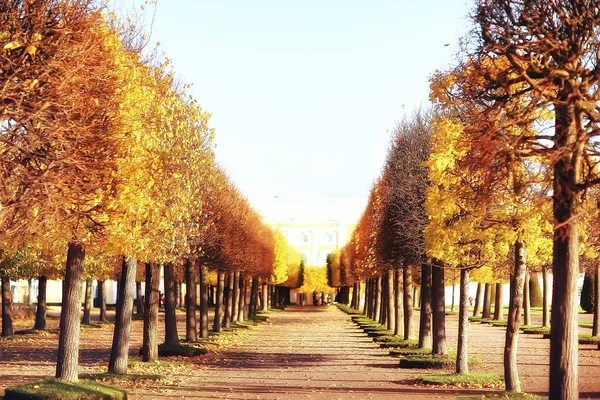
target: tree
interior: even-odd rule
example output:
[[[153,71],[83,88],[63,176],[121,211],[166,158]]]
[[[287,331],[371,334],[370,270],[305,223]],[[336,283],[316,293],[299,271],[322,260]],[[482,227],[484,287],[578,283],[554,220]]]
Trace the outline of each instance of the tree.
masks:
[[[553,238],[553,312],[551,325],[550,367],[549,392],[551,398],[573,399],[578,397],[577,381],[577,326],[576,283],[578,268],[579,215],[581,211],[582,196],[589,187],[599,182],[595,159],[598,154],[597,127],[600,95],[596,89],[598,81],[598,58],[596,54],[599,43],[600,12],[593,1],[585,0],[519,1],[513,0],[490,1],[478,0],[472,17],[477,29],[473,31],[473,45],[466,52],[465,59],[481,66],[485,63],[503,64],[500,73],[489,73],[489,68],[481,68],[478,81],[457,80],[453,94],[468,99],[477,106],[479,113],[478,124],[472,124],[478,146],[487,149],[487,166],[492,160],[499,166],[514,158],[538,157],[548,162],[552,173],[553,190],[552,194],[554,231]],[[552,112],[554,117],[553,127],[543,126],[538,131],[527,130],[515,135],[511,128],[528,126],[543,112]],[[490,175],[502,169],[489,168]]]

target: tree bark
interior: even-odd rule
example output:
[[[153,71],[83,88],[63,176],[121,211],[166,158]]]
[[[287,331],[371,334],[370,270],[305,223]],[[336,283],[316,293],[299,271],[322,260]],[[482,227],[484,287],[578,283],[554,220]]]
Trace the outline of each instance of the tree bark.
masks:
[[[93,303],[93,279],[89,278],[85,280],[85,287],[84,310],[82,323],[87,325],[91,324],[91,311]]]
[[[504,318],[503,307],[503,284],[501,283],[496,283],[495,301],[494,304],[495,304],[494,309],[494,320],[503,320]]]
[[[217,277],[217,285],[215,301],[215,308],[213,324],[213,332],[221,332],[223,316],[223,304],[224,296],[225,276],[224,272],[219,271]]]
[[[458,326],[459,330],[458,335],[457,353],[456,364],[456,374],[466,374],[469,372],[468,363],[468,309],[469,301],[468,303],[469,271],[470,270],[462,268],[460,275],[460,287],[459,310],[459,317]]]
[[[394,325],[393,330],[395,336],[404,336],[404,325],[403,312],[404,304],[403,297],[404,293],[403,288],[403,272],[399,269],[395,269],[393,272],[394,301]]]
[[[482,300],[483,284],[481,283],[477,283],[477,290],[475,300],[474,308],[473,312],[473,316],[477,316],[478,315],[480,311],[481,301]]]
[[[507,323],[504,352],[504,367],[505,387],[507,392],[521,392],[521,387],[518,372],[517,357],[520,317],[524,297],[523,294],[525,284],[526,266],[526,246],[524,242],[520,241],[515,241],[515,261],[513,273],[511,277],[510,288],[509,313]]]
[[[209,332],[208,312],[209,304],[209,294],[208,269],[206,265],[201,265],[200,268],[200,338],[208,338]]]
[[[142,283],[140,282],[136,282],[135,286],[136,294],[136,312],[139,316],[144,314],[144,302],[142,288]]]
[[[258,303],[258,282],[259,278],[257,277],[252,277],[251,289],[250,294],[249,311],[248,315],[250,319],[251,318],[255,317],[257,313]]]
[[[38,277],[38,293],[37,300],[36,315],[34,329],[39,330],[45,329],[46,325],[47,301],[47,277],[43,275]]]
[[[407,340],[411,338],[412,332],[412,326],[413,304],[414,298],[413,298],[412,275],[412,267],[406,264],[403,269],[403,293],[404,299],[403,303],[404,313],[404,339]]]
[[[578,385],[578,325],[577,280],[579,269],[579,213],[581,193],[573,191],[574,186],[581,183],[581,170],[583,162],[572,144],[576,142],[580,133],[577,127],[579,121],[572,101],[563,101],[574,94],[567,88],[558,94],[559,103],[555,105],[555,144],[557,148],[574,149],[560,154],[554,165],[553,208],[554,217],[553,248],[553,285],[550,339],[550,354],[549,393],[550,400],[559,399],[575,399],[579,398]]]
[[[397,289],[395,287],[395,273],[394,269],[389,269],[386,276],[387,280],[387,295],[388,293],[387,302],[387,329],[393,332],[396,330],[396,322],[395,324],[397,308],[396,303],[396,297],[395,293]]]
[[[13,321],[12,314],[12,294],[10,284],[10,279],[3,274],[2,274],[1,278],[2,294],[2,337],[8,337],[14,335]]]
[[[269,293],[268,289],[268,285],[267,283],[263,283],[262,288],[262,311],[267,311],[268,309],[268,293]]]
[[[489,283],[485,283],[484,297],[483,300],[482,318],[487,319],[491,318],[491,284]]]
[[[543,327],[550,327],[550,286],[548,280],[548,270],[545,265],[542,272],[543,282]]]
[[[239,282],[240,292],[238,302],[238,307],[237,322],[241,322],[245,320],[245,313],[246,295],[247,289],[246,278],[245,273],[240,273],[239,278]]]
[[[233,306],[234,284],[235,276],[234,272],[229,272],[227,275],[227,287],[225,299],[224,325],[225,328],[231,328]],[[267,291],[270,290],[270,287],[267,287]]]
[[[175,280],[174,277],[174,269],[173,264],[169,263],[164,265],[164,280],[165,302],[165,344],[170,345],[179,345],[180,343],[177,330],[176,305]]]
[[[525,273],[524,283],[523,296],[524,296],[523,301],[523,311],[524,325],[531,325],[530,301],[529,275],[529,271],[527,269]]]
[[[432,354],[441,355],[447,355],[447,353],[445,319],[445,276],[443,264],[440,260],[435,260],[431,269],[432,276],[431,277],[431,302],[433,322],[432,337]]]
[[[421,266],[421,298],[420,319],[420,323],[418,347],[421,348],[431,348],[431,273],[431,265],[423,263]]]
[[[114,330],[111,351],[108,368],[109,373],[122,375],[127,374],[128,356],[130,332],[132,317],[135,282],[137,271],[137,260],[132,257],[123,257],[122,269],[118,289]],[[139,298],[141,301],[141,294]]]
[[[142,353],[142,360],[146,362],[152,362],[158,360],[158,322],[159,300],[160,266],[158,263],[147,263],[146,266],[145,304]]]
[[[250,282],[248,276],[244,272],[243,277],[244,275],[243,286],[243,310],[244,308],[243,320],[247,320],[249,317],[250,292],[251,287]]]
[[[85,254],[85,249],[82,244],[74,242],[69,242],[66,265],[66,272],[65,279],[63,283],[63,295],[61,309],[59,342],[56,372],[55,378],[73,383],[78,381],[79,344],[81,313],[81,296]]]
[[[186,290],[185,297],[186,319],[186,340],[189,342],[197,342],[196,309],[196,292],[195,287],[194,270],[192,260],[188,257],[186,260],[185,268]]]
[[[370,296],[371,286],[370,288],[371,281],[369,277],[365,282],[365,300],[363,309],[363,313],[366,317],[370,318]]]
[[[105,281],[103,280],[98,280],[98,300],[100,312],[99,318],[100,322],[107,322],[106,305],[106,294]]]
[[[240,287],[240,272],[235,270],[233,278],[233,288],[232,305],[232,309],[231,322],[234,323],[238,321],[239,310],[240,294],[241,294]],[[273,301],[275,302],[275,307],[277,306],[276,301],[277,295],[276,295],[275,286],[274,289]]]
[[[381,306],[381,292],[382,294],[381,281],[382,281],[381,276],[377,276],[374,280],[374,314],[373,318],[376,322],[380,320]]]
[[[388,280],[386,274],[381,277],[381,292],[380,307],[379,320],[379,324],[387,327],[388,302]]]
[[[592,329],[592,336],[598,336],[600,331],[600,326],[599,328],[600,322],[600,263],[597,263],[595,273],[594,298],[594,309]]]

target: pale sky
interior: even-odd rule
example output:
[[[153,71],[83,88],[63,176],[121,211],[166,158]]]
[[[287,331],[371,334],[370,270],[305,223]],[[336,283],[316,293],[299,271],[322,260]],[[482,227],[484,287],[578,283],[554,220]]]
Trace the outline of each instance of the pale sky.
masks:
[[[173,61],[175,73],[186,82],[194,84],[193,93],[204,109],[212,113],[211,125],[216,129],[217,158],[254,207],[267,214],[275,203],[300,207],[304,199],[322,199],[357,204],[354,218],[358,217],[373,182],[379,174],[384,163],[391,128],[404,115],[428,100],[428,76],[437,69],[444,69],[451,65],[460,34],[466,29],[468,4],[463,0],[408,1],[304,0],[159,0],[150,42],[161,42],[161,47]]]

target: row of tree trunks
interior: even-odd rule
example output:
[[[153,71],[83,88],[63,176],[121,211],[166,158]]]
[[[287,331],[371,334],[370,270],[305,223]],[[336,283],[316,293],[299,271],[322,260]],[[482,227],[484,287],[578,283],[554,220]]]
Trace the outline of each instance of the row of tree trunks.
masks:
[[[224,302],[225,280],[225,274],[226,273],[219,271],[217,275],[217,287],[214,316],[213,327],[213,332],[221,332],[222,324],[223,320]]]
[[[105,281],[103,280],[98,280],[98,285],[99,307],[100,313],[99,318],[100,322],[106,322],[108,321],[106,311],[106,290]]]
[[[139,316],[144,314],[144,303],[143,299],[142,282],[137,281],[135,284],[136,296],[136,312]]]

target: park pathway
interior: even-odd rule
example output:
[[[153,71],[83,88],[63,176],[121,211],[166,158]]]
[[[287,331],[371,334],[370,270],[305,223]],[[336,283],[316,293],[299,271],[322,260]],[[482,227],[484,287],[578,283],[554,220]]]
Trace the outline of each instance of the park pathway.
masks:
[[[202,362],[202,367],[180,385],[162,394],[159,398],[291,399],[334,399],[455,398],[457,391],[438,389],[426,389],[414,385],[414,378],[425,371],[404,370],[397,368],[398,360],[389,356],[387,350],[381,349],[350,321],[350,317],[333,306],[311,307],[292,306],[281,312],[270,314],[268,325],[260,327],[234,347],[223,351],[213,360],[207,359],[208,363]],[[130,398],[139,399],[148,398],[144,391],[135,390]],[[461,394],[482,393],[462,389]],[[155,391],[150,397],[156,397]]]

